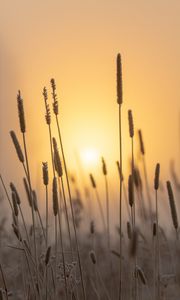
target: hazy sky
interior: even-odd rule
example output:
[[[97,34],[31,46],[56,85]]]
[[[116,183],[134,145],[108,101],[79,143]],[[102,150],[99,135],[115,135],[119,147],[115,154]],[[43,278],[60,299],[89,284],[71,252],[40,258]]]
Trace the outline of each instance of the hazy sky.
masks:
[[[169,162],[173,157],[177,162],[177,171],[180,163],[178,124],[180,105],[180,0],[108,0],[35,0],[18,0],[14,1],[0,0],[0,36],[1,40],[0,61],[1,68],[0,77],[0,168],[6,180],[10,180],[21,170],[9,136],[9,130],[14,128],[19,136],[18,120],[16,108],[16,98],[17,90],[21,89],[24,100],[27,122],[29,148],[35,178],[41,174],[41,162],[49,159],[48,136],[47,126],[44,121],[44,105],[42,95],[42,89],[45,84],[49,89],[49,81],[51,77],[56,77],[60,107],[60,116],[65,149],[69,160],[69,164],[73,169],[76,165],[74,151],[80,152],[84,149],[95,148],[99,154],[103,154],[109,163],[109,168],[114,167],[114,162],[118,157],[118,107],[116,103],[116,69],[115,62],[117,53],[121,51],[123,64],[124,103],[123,107],[124,155],[125,159],[124,166],[126,168],[130,150],[127,119],[127,111],[130,107],[133,111],[135,128],[141,128],[143,132],[147,154],[147,159],[150,175],[157,160],[162,164],[162,172],[168,177]]]

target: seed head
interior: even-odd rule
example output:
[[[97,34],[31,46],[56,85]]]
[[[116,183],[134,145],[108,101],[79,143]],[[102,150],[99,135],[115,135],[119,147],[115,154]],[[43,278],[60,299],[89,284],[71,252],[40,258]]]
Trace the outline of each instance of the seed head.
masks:
[[[14,213],[17,218],[18,215],[18,207],[17,203],[16,194],[13,190],[12,192],[12,199],[13,205]]]
[[[130,222],[128,220],[127,225],[127,231],[128,239],[131,240],[132,236],[132,231]]]
[[[132,207],[134,203],[134,199],[133,186],[133,180],[132,175],[129,175],[128,184],[128,191],[129,201],[129,205]]]
[[[50,245],[47,249],[45,259],[45,265],[47,266],[49,262],[50,258],[51,251],[51,247]]]
[[[52,93],[53,101],[53,110],[55,115],[58,115],[59,111],[58,110],[58,104],[56,90],[56,84],[54,79],[52,78],[50,82],[51,82]]]
[[[116,60],[117,68],[117,102],[120,106],[123,102],[123,97],[122,82],[122,71],[121,56],[119,53],[117,56],[117,62]]]
[[[174,197],[173,191],[171,185],[170,181],[167,181],[167,187],[169,199],[170,208],[172,217],[173,224],[175,229],[177,230],[178,228],[178,220],[176,208]]]
[[[97,264],[95,263],[97,262],[95,253],[92,249],[92,251],[90,251],[89,255],[93,264]]]
[[[53,140],[54,156],[54,161],[55,169],[59,177],[62,177],[63,173],[62,166],[59,153],[56,140],[53,136]]]
[[[117,166],[120,180],[123,181],[124,179],[120,165],[119,161],[116,161]]]
[[[42,166],[43,178],[43,182],[45,186],[47,186],[49,182],[48,169],[48,163],[46,162],[42,162]]]
[[[131,138],[133,138],[134,134],[134,129],[133,118],[132,111],[130,110],[128,110],[128,114],[129,128],[129,133]]]
[[[16,195],[16,200],[18,205],[20,205],[21,201],[19,195],[15,186],[11,181],[10,185],[11,191],[15,193]]]
[[[155,221],[153,224],[153,236],[156,236],[157,232],[157,226]]]
[[[14,131],[10,131],[10,134],[15,148],[19,159],[21,163],[24,163],[24,157],[21,147]]]
[[[17,96],[17,98],[18,112],[19,118],[20,128],[22,133],[25,133],[26,129],[25,119],[24,112],[23,99],[22,99],[20,90],[19,89]]]
[[[96,188],[96,183],[94,178],[92,174],[88,175],[90,176],[90,180],[93,188]]]
[[[26,179],[27,178],[23,178],[24,187],[26,192],[28,202],[30,207],[32,207],[32,201],[31,194],[29,188],[28,183]]]
[[[53,179],[53,210],[54,216],[56,216],[58,212],[58,197],[57,184],[57,180],[55,176]]]
[[[144,155],[145,155],[145,151],[143,139],[141,130],[138,130],[139,141],[141,154]]]
[[[159,181],[160,169],[160,165],[161,164],[157,163],[155,171],[154,185],[154,189],[157,190],[158,190],[159,186]]]
[[[103,157],[102,158],[102,170],[104,175],[106,176],[107,174],[107,169],[105,161]]]
[[[50,125],[51,123],[51,117],[49,105],[47,101],[48,101],[48,98],[47,91],[46,87],[44,87],[43,92],[45,107],[46,112],[45,117],[47,125]]]

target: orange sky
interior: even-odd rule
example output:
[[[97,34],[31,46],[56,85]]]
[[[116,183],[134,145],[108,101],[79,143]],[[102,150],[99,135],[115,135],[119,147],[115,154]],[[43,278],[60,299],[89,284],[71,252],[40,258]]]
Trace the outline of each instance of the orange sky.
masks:
[[[2,0],[0,6],[0,29],[1,45],[0,58],[1,62],[0,83],[0,128],[1,150],[0,158],[1,170],[6,180],[11,181],[20,169],[9,135],[9,130],[14,129],[19,133],[16,105],[16,98],[17,90],[21,88],[24,99],[27,121],[29,148],[35,178],[41,175],[41,162],[47,160],[48,146],[47,140],[48,136],[47,129],[44,119],[44,105],[42,95],[42,89],[45,84],[49,89],[49,81],[51,77],[56,77],[60,107],[60,115],[65,148],[69,162],[69,166],[75,169],[76,165],[74,152],[89,148],[95,148],[100,155],[104,155],[108,162],[113,175],[114,162],[118,157],[118,107],[116,103],[116,76],[115,59],[118,52],[122,53],[123,67],[124,101],[123,108],[124,169],[126,169],[130,148],[128,133],[127,111],[130,107],[133,111],[135,128],[142,128],[146,149],[149,172],[152,176],[155,163],[159,160],[165,178],[169,176],[169,161],[173,158],[180,164],[179,155],[178,117],[180,109],[180,90],[179,86],[180,76],[180,0],[138,0],[134,1],[126,0],[75,0],[43,0],[19,1]],[[101,164],[99,164],[94,173],[100,173]]]

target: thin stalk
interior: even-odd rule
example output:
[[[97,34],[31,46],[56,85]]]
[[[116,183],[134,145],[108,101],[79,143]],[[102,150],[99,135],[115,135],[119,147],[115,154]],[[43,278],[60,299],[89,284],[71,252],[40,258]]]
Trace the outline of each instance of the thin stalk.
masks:
[[[29,246],[30,248],[30,241],[27,229],[24,217],[22,210],[21,205],[19,205],[19,209],[21,216],[22,220],[26,235]]]
[[[48,269],[46,265],[45,276],[46,276],[45,283],[46,287],[45,288],[45,296],[46,300],[48,300],[48,294],[47,296],[48,286]]]
[[[63,269],[65,284],[65,290],[66,300],[68,299],[68,289],[67,284],[66,269],[65,259],[64,248],[62,233],[62,223],[60,210],[61,210],[61,198],[60,201],[60,209],[59,206],[58,204],[58,217],[59,229],[60,245],[61,243],[62,255]],[[59,191],[60,189],[60,184],[59,186]]]
[[[1,173],[0,175],[0,179],[3,187],[8,200],[9,204],[13,213],[13,210],[14,212],[13,207],[9,196],[4,182]]]
[[[0,269],[2,277],[2,279],[4,287],[6,298],[8,300],[9,299],[8,296],[8,291],[6,282],[4,274],[1,263],[0,265]]]
[[[157,263],[156,248],[156,236],[153,235],[153,258],[154,256],[153,263],[153,278],[154,276],[153,284],[154,300],[156,300],[157,296],[156,298],[156,285],[157,279],[156,281],[157,277],[157,271],[156,267],[157,265],[156,261]],[[157,232],[156,233],[157,235]]]
[[[131,213],[130,210],[127,196],[126,187],[124,181],[123,182],[123,192],[125,200],[127,211],[129,219],[130,221],[131,217]]]
[[[107,226],[107,241],[108,251],[110,251],[110,220],[109,205],[109,195],[108,184],[107,175],[104,176],[105,182],[106,198],[106,210]]]
[[[44,240],[46,244],[46,237],[43,225],[41,216],[39,210],[39,208],[37,208],[37,213],[40,223],[40,225],[42,229]]]
[[[108,300],[112,300],[111,299],[109,295],[103,280],[100,272],[98,267],[96,267],[97,273],[100,281],[105,294]]]
[[[53,217],[55,217],[55,268],[54,283],[54,299],[56,300],[56,296],[57,282],[57,215]]]
[[[54,162],[53,153],[52,138],[51,128],[50,124],[48,125],[49,133],[50,144],[51,154],[52,165],[53,171],[53,177],[55,177],[55,169]]]
[[[65,192],[64,187],[63,178],[61,177],[59,184],[59,186],[61,182],[62,193],[63,201],[64,201],[65,211],[67,225],[68,231],[69,241],[70,243],[71,257],[73,260],[73,254],[72,239],[70,229],[69,219],[68,215],[67,204]],[[59,177],[58,180],[59,182]]]
[[[156,247],[157,263],[157,299],[161,298],[160,297],[160,264],[159,266],[160,262],[160,254],[159,250],[160,252],[159,245],[159,214],[158,201],[158,197],[157,190],[155,190],[155,194],[156,206],[156,216],[157,232],[157,243]]]
[[[149,213],[151,221],[152,223],[152,202],[150,194],[149,182],[148,181],[147,170],[146,166],[145,155],[142,155],[143,163],[144,174],[145,182],[146,189],[148,201],[149,207]]]
[[[107,230],[106,229],[106,224],[104,215],[103,210],[103,209],[100,199],[99,194],[97,188],[97,187],[93,190],[95,190],[95,193],[96,197],[99,207],[101,217],[104,229],[105,234]]]
[[[31,198],[31,209],[32,217],[33,227],[33,231],[34,249],[35,253],[36,269],[38,285],[39,287],[39,283],[38,266],[37,248],[36,243],[35,226],[34,206],[32,192],[31,180],[30,175],[29,165],[27,151],[26,140],[25,133],[22,133],[23,137],[23,141],[24,149],[26,164],[26,169],[24,164],[23,163],[24,170],[26,170],[25,174],[26,173],[29,186]]]
[[[105,182],[106,198],[106,212],[107,216],[106,214],[107,222],[107,240],[108,256],[110,253],[111,248],[110,231],[110,219],[109,202],[109,191],[107,175],[104,175]],[[113,284],[114,280],[113,269],[111,256],[110,254],[110,259],[109,263],[111,279],[111,294],[113,298]]]
[[[48,187],[46,184],[45,188],[46,200],[46,250],[48,246],[48,225],[49,227],[48,220],[48,214],[49,216],[48,211]]]
[[[83,294],[83,299],[86,300],[86,296],[85,289],[84,280],[83,276],[82,267],[80,255],[79,246],[77,235],[76,227],[75,222],[75,218],[73,209],[72,200],[71,194],[69,181],[68,177],[68,173],[66,163],[63,146],[60,129],[59,122],[57,115],[56,116],[56,120],[58,131],[59,138],[61,149],[63,160],[64,167],[67,184],[69,198],[71,211],[73,224],[74,231],[75,237],[76,248],[78,257],[78,261],[80,272],[81,281]]]
[[[133,206],[134,222],[134,228],[136,225],[136,216],[135,207],[135,203],[134,194],[135,196],[134,191],[134,140],[132,136],[131,141],[132,150],[131,148],[132,152],[132,164],[131,166],[132,170],[131,168],[132,178],[132,190],[134,202],[133,201]]]
[[[119,243],[120,252],[119,263],[119,296],[119,300],[122,300],[122,178],[120,178],[120,185],[119,202],[119,223],[120,233],[119,238],[120,236]],[[120,160],[120,174],[122,174],[122,136],[121,119],[121,104],[119,104],[119,142]]]
[[[133,201],[133,206],[134,222],[134,230],[136,226],[136,207],[134,195],[134,140],[132,136],[131,141],[132,158],[132,166],[131,164],[132,171],[131,169],[132,177],[132,190],[134,202]],[[135,274],[134,278],[135,288],[135,300],[137,299],[138,286],[137,285],[137,273],[136,269],[137,263],[137,254],[135,251],[134,267]]]

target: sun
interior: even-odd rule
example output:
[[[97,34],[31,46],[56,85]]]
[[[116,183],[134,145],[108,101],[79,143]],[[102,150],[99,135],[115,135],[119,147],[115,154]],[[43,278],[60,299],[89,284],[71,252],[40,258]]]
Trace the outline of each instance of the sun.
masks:
[[[99,159],[99,154],[97,149],[93,148],[86,148],[81,151],[81,156],[83,164],[87,166],[94,166],[98,163]]]

